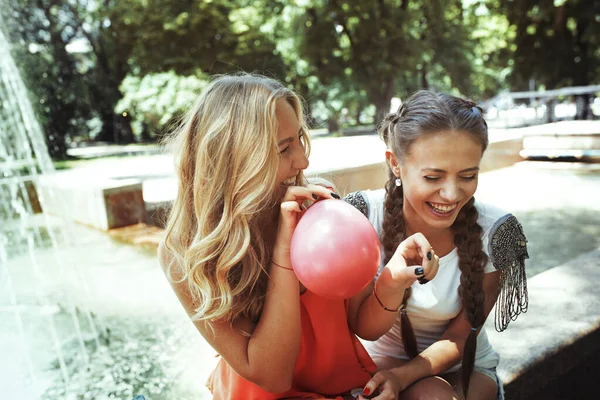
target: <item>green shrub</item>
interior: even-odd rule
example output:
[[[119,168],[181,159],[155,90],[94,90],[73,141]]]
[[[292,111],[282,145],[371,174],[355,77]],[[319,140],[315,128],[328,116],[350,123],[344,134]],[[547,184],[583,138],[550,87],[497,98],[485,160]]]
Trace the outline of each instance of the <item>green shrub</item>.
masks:
[[[205,75],[191,76],[178,76],[172,71],[169,72],[150,74],[141,77],[128,75],[123,81],[120,87],[123,97],[116,105],[115,112],[120,114],[125,113],[129,114],[132,120],[132,128],[139,141],[155,140],[157,135],[161,135],[166,130],[193,104],[199,94],[208,83],[208,79]]]

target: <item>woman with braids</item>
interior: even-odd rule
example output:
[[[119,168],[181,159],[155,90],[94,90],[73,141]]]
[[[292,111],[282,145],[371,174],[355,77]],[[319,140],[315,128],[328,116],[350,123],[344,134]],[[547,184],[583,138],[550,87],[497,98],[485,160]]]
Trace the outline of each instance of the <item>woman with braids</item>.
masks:
[[[440,259],[438,275],[432,280],[422,279],[401,289],[396,302],[382,302],[382,307],[397,317],[387,333],[371,342],[365,342],[365,346],[379,368],[383,369],[365,387],[370,391],[384,380],[399,390],[401,399],[490,399],[503,398],[503,389],[495,370],[500,358],[490,345],[483,325],[492,308],[496,304],[496,330],[504,330],[510,322],[527,309],[527,294],[524,261],[527,257],[526,241],[520,225],[515,217],[492,206],[476,202],[473,197],[477,187],[480,161],[488,143],[487,125],[482,115],[482,110],[472,102],[451,96],[420,90],[403,103],[397,112],[388,115],[377,129],[387,146],[386,157],[389,168],[389,180],[385,189],[352,193],[345,198],[366,215],[379,233],[383,249],[383,265],[392,258],[397,246],[405,237],[420,232],[426,237]],[[375,294],[379,291],[378,279],[375,283]]]
[[[308,165],[309,140],[300,101],[295,94],[272,79],[254,75],[243,74],[216,78],[204,91],[170,140],[175,149],[179,189],[169,217],[164,241],[159,247],[159,258],[177,296],[199,331],[221,357],[207,384],[215,399],[267,400],[285,398],[347,398],[353,389],[362,390],[377,368],[354,333],[361,332],[367,337],[381,336],[392,324],[396,316],[379,307],[379,302],[395,302],[397,290],[423,276],[431,279],[436,275],[438,259],[429,252],[431,247],[423,235],[417,234],[402,241],[382,272],[379,281],[380,298],[374,299],[370,287],[352,299],[338,300],[324,298],[308,291],[300,284],[291,266],[290,255],[291,238],[298,218],[306,206],[319,199],[340,198],[331,188],[307,183],[301,173]],[[382,398],[394,398],[392,385],[382,379]]]

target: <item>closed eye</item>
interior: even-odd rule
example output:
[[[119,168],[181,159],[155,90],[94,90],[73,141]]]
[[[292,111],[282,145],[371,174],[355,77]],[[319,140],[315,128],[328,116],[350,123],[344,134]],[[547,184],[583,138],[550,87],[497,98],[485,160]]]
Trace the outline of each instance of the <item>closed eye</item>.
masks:
[[[461,179],[469,181],[467,180],[474,180],[477,176],[477,174],[474,174],[470,176],[465,176],[461,177]]]
[[[424,176],[424,179],[427,181],[435,181],[439,180],[439,177]]]

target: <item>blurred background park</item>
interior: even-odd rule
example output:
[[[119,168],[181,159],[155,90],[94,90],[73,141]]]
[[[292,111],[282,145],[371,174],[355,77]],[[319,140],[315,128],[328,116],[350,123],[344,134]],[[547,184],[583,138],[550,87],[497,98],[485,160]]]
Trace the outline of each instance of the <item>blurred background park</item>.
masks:
[[[385,180],[384,146],[374,133],[376,123],[413,91],[424,88],[470,97],[485,108],[491,140],[477,197],[515,213],[523,223],[529,242],[528,276],[543,286],[541,277],[569,261],[599,271],[600,215],[600,0],[353,0],[253,0],[0,0],[0,354],[0,397],[10,399],[130,399],[141,393],[152,400],[209,398],[203,383],[217,359],[184,315],[156,261],[156,248],[168,208],[176,193],[172,158],[157,145],[215,74],[255,71],[280,80],[303,96],[314,142],[309,174],[330,177],[343,192],[380,188]],[[588,300],[570,308],[571,318],[593,315],[586,323],[557,334],[550,329],[544,342],[539,332],[517,327],[513,336],[495,343],[507,360],[500,375],[507,383],[516,382],[542,360],[553,359],[565,343],[598,336],[600,302],[597,287]],[[580,345],[581,357],[544,381],[538,381],[523,398],[544,398],[562,393],[557,381],[580,387],[581,368],[598,367],[599,345]],[[510,354],[512,338],[546,343],[534,355]],[[524,316],[540,327],[549,323],[534,316],[548,314],[541,308]]]

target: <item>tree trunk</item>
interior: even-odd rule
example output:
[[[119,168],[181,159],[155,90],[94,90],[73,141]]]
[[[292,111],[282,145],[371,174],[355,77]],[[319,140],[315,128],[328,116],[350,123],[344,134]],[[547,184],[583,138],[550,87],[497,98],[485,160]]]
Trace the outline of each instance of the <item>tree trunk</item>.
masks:
[[[54,160],[60,160],[58,161],[66,160],[70,158],[67,153],[68,148],[65,137],[61,135],[55,134],[56,135],[51,135],[52,139],[49,138],[49,135],[46,135],[46,143],[50,157]]]
[[[361,115],[363,111],[363,110],[362,106],[358,106],[358,107],[355,114],[355,119],[356,125],[361,125],[361,120],[360,122]]]
[[[377,125],[381,122],[390,111],[391,100],[394,94],[395,89],[394,78],[393,76],[389,76],[385,82],[385,85],[381,91],[377,93],[371,93],[370,97],[372,101],[376,108],[375,123]]]
[[[327,126],[329,133],[339,132],[340,128],[338,120],[338,115],[336,114],[331,114],[327,121]]]
[[[101,115],[102,125],[101,131],[95,139],[96,141],[117,144],[127,144],[136,142],[132,130],[129,116],[125,117],[118,115],[111,111],[103,110]]]
[[[427,64],[425,63],[424,62],[422,68],[420,72],[421,76],[421,88],[424,89],[428,89],[429,87],[427,77]]]
[[[114,114],[113,123],[113,127],[115,134],[118,138],[118,143],[125,144],[135,143],[136,141],[131,126],[131,119],[129,115],[125,116],[116,114]]]

